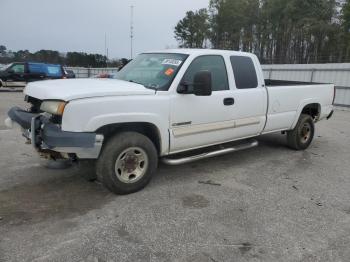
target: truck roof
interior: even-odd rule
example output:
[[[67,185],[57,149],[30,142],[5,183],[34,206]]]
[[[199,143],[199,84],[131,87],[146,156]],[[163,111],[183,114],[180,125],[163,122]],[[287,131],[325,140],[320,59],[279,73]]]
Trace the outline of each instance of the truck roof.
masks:
[[[196,54],[194,55],[205,54],[212,54],[231,55],[250,56],[255,56],[254,54],[245,52],[228,50],[208,49],[190,49],[182,48],[184,49],[178,48],[180,49],[170,49],[160,50],[156,50],[145,52],[143,53],[177,53],[191,55]]]

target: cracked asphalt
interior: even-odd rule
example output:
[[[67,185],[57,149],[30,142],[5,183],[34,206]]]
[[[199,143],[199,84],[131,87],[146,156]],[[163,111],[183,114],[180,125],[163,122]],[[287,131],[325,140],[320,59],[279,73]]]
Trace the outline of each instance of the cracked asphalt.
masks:
[[[307,151],[301,152],[292,151],[285,147],[285,137],[279,134],[265,136],[259,139],[261,146],[249,150],[177,167],[161,165],[158,173],[146,189],[136,194],[125,196],[115,196],[98,184],[85,182],[81,177],[77,168],[62,170],[51,170],[44,167],[44,161],[39,159],[17,131],[7,130],[3,124],[7,110],[14,105],[24,105],[22,92],[0,92],[0,261],[191,261],[195,262],[244,261],[316,261],[325,262],[350,261],[350,112],[338,110],[333,119],[319,123],[314,143]]]

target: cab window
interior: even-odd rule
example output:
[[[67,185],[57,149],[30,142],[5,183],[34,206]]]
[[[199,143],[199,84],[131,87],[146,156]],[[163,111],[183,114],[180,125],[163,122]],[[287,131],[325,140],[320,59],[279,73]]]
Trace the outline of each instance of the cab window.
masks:
[[[233,56],[230,58],[234,75],[237,89],[248,89],[257,88],[258,86],[258,82],[257,75],[254,64],[251,58],[250,57],[240,56]]]
[[[11,70],[15,73],[21,73],[23,74],[25,70],[25,68],[24,64],[16,64],[9,68],[9,70]]]
[[[194,87],[190,84],[193,83],[195,74],[201,71],[207,71],[211,72],[212,76],[212,91],[218,91],[229,90],[229,85],[228,80],[227,71],[223,57],[218,55],[209,55],[205,56],[201,56],[197,58],[192,62],[184,76],[182,82],[188,84],[188,92],[192,92]]]

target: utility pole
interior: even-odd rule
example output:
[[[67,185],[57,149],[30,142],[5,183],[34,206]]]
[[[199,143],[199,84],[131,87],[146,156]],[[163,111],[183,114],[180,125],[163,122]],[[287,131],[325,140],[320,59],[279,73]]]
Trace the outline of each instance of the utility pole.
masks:
[[[105,33],[105,50],[106,64],[108,68],[108,54],[107,39],[107,33]]]
[[[105,55],[107,58],[107,33],[105,33]]]
[[[106,62],[108,68],[109,57],[108,59],[109,55],[109,50],[107,46],[107,49],[106,54],[107,52],[106,58]]]
[[[131,54],[130,56],[132,60],[133,58],[133,46],[134,30],[134,20],[133,22],[134,14],[134,7],[135,6],[131,5],[131,11],[130,28],[130,49]]]

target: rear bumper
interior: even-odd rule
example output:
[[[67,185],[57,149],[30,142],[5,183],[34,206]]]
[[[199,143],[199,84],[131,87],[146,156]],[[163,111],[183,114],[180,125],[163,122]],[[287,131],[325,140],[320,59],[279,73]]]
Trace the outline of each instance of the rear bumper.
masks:
[[[320,121],[322,120],[329,119],[333,116],[334,112],[334,107],[333,105],[329,105],[327,106],[322,106],[320,115],[318,120]]]
[[[50,122],[48,117],[40,114],[35,114],[27,112],[17,107],[13,107],[8,114],[9,118],[5,122],[8,127],[12,127],[17,124],[21,127],[23,136],[27,138],[37,151],[45,153],[60,153],[62,157],[67,158],[72,154],[76,155],[80,159],[97,159],[101,150],[104,136],[93,133],[78,132],[70,132],[62,131],[59,125],[54,124]]]

